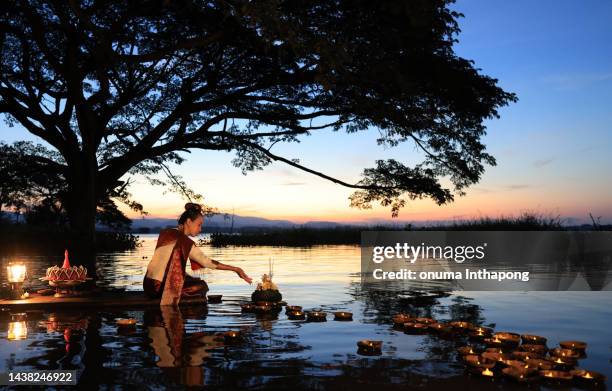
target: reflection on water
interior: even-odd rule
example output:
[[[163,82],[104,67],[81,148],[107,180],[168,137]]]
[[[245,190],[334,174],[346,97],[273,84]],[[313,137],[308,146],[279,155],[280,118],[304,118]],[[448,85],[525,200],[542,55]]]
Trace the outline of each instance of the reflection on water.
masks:
[[[55,312],[47,311],[29,311],[23,315],[0,311],[0,371],[36,369],[77,369],[80,373],[80,386],[93,389],[118,384],[143,388],[180,388],[186,385],[205,385],[211,388],[272,388],[315,389],[319,388],[386,389],[405,389],[407,385],[424,389],[453,388],[499,389],[500,382],[490,382],[465,376],[463,367],[457,360],[455,349],[464,343],[425,335],[409,335],[393,329],[390,320],[393,313],[404,312],[443,320],[458,319],[494,327],[499,330],[548,336],[550,347],[562,340],[577,339],[588,342],[587,358],[580,365],[612,376],[610,368],[612,334],[609,325],[612,315],[610,292],[475,292],[439,293],[425,296],[379,284],[361,285],[359,248],[350,246],[330,246],[304,249],[270,247],[205,249],[212,258],[240,266],[255,278],[267,271],[269,258],[274,260],[274,278],[288,303],[326,311],[345,310],[354,313],[353,322],[336,322],[328,315],[328,322],[316,323],[289,320],[284,313],[261,315],[241,313],[240,303],[248,299],[253,289],[230,272],[212,271],[203,274],[213,293],[223,294],[223,304],[177,309],[170,308],[135,311],[116,310]],[[138,290],[155,242],[155,236],[147,236],[143,247],[136,252],[100,255],[98,267],[107,288]],[[357,355],[356,341],[365,338],[383,341],[382,355],[374,358]],[[51,264],[60,262],[61,258],[25,258],[30,275],[37,276]],[[245,338],[239,343],[227,344],[218,334],[228,330],[240,330]],[[138,322],[136,329],[119,330],[115,324],[118,318],[135,318]],[[509,382],[504,387],[516,387]]]

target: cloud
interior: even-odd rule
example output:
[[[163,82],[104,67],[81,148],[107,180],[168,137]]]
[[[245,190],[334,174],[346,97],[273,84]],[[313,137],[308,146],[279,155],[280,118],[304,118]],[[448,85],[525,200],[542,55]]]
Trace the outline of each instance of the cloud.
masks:
[[[520,190],[525,189],[530,187],[530,185],[526,184],[511,184],[513,185],[508,185],[504,186],[505,189],[510,191],[515,190]]]
[[[533,164],[534,167],[539,168],[543,167],[549,164],[555,160],[554,158],[550,158],[546,159],[539,159],[534,161]]]
[[[541,79],[545,83],[550,84],[560,90],[575,90],[583,88],[593,84],[612,80],[612,72],[607,72],[603,73],[569,73],[549,75]]]
[[[297,182],[288,181],[280,183],[280,185],[285,186],[299,186],[306,185],[306,182]]]

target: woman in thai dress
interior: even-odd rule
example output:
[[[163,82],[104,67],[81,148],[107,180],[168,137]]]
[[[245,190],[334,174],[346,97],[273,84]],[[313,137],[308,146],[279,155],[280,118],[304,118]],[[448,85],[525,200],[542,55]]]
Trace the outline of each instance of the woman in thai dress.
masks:
[[[195,236],[200,233],[203,220],[202,207],[194,203],[187,203],[184,211],[178,219],[178,227],[165,229],[160,232],[153,256],[147,268],[143,283],[144,293],[153,298],[160,298],[160,305],[178,305],[181,297],[187,297],[200,296],[205,298],[208,287],[205,281],[191,276],[186,273],[186,262],[190,261],[192,270],[197,270],[203,268],[232,271],[249,284],[253,281],[241,268],[221,263],[206,256],[189,236]]]

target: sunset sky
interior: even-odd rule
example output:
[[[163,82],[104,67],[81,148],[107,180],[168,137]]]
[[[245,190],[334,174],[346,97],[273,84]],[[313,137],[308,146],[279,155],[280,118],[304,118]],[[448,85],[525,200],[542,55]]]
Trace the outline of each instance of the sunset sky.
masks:
[[[587,222],[589,212],[602,217],[602,222],[612,222],[612,31],[612,1],[515,1],[511,2],[463,0],[454,6],[466,16],[459,21],[462,29],[456,51],[458,55],[473,60],[484,73],[499,79],[501,87],[518,95],[519,102],[502,109],[500,119],[489,121],[485,143],[499,165],[488,167],[482,181],[453,203],[440,207],[428,200],[410,202],[400,213],[400,221],[413,221],[466,219],[480,216],[517,215],[526,210],[568,218],[570,222]],[[264,170],[243,176],[239,170],[231,165],[232,153],[194,150],[182,166],[173,168],[197,191],[204,195],[207,204],[238,215],[291,220],[297,222],[313,221],[364,222],[380,219],[390,219],[390,210],[381,208],[363,211],[349,207],[348,197],[352,191],[280,163],[273,164]],[[409,164],[418,163],[421,156],[410,143],[386,151],[376,145],[377,131],[373,129],[368,132],[349,135],[325,131],[303,138],[300,144],[275,145],[273,152],[288,158],[299,158],[302,164],[348,182],[358,182],[362,168],[373,166],[373,160],[392,157]],[[154,217],[177,217],[185,201],[175,194],[161,194],[161,190],[139,178],[130,191]],[[7,128],[3,123],[0,127],[0,139],[9,142],[21,139],[37,140],[19,128]]]

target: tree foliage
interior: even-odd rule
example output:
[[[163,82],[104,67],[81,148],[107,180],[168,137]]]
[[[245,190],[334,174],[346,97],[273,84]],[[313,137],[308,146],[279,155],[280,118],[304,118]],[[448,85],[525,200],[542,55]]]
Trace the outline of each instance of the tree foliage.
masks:
[[[471,61],[457,56],[452,49],[459,32],[458,14],[450,9],[451,0],[314,1],[244,0],[214,1],[132,1],[128,2],[27,0],[0,3],[0,110],[11,124],[17,123],[52,146],[60,157],[38,156],[47,171],[61,175],[69,186],[65,205],[75,226],[90,225],[94,216],[86,214],[125,185],[127,175],[161,173],[168,164],[181,162],[185,153],[195,149],[235,151],[234,165],[248,172],[279,161],[355,190],[350,205],[366,208],[377,202],[390,207],[394,217],[409,198],[428,197],[442,205],[480,179],[486,164],[495,165],[495,159],[487,153],[481,139],[485,133],[484,120],[498,116],[498,109],[517,98],[501,89],[494,78],[482,74]],[[357,134],[372,128],[379,130],[378,145],[395,146],[409,141],[424,153],[424,160],[411,168],[398,160],[381,160],[372,168],[364,168],[362,180],[352,184],[304,166],[294,157],[278,155],[272,147],[278,143],[298,142],[304,136],[327,130]],[[441,184],[442,177],[450,179],[448,188]]]

